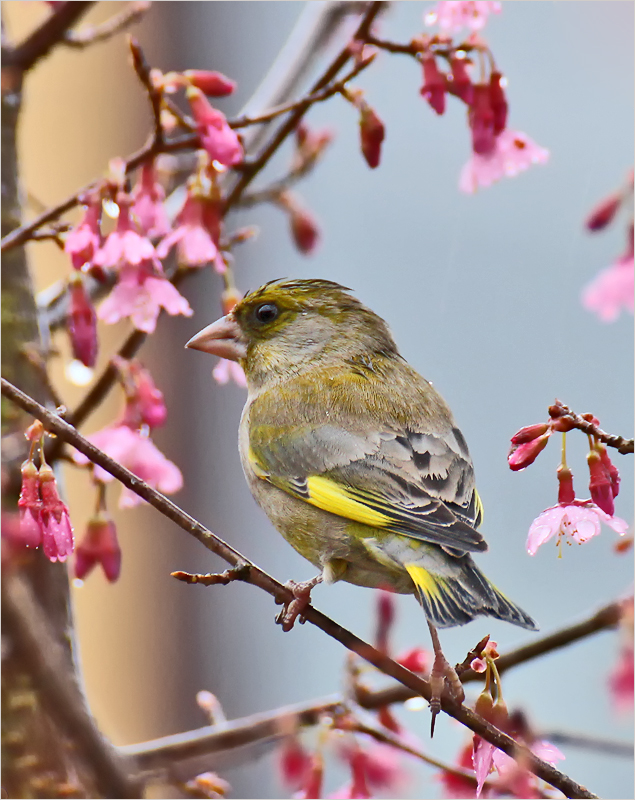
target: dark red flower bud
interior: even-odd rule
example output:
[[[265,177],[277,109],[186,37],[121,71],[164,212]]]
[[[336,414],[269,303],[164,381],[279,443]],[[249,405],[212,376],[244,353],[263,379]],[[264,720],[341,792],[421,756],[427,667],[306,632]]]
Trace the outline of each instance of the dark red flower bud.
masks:
[[[585,222],[586,228],[591,231],[597,231],[603,229],[612,222],[618,211],[622,202],[622,197],[620,193],[615,193],[610,195],[600,202],[592,211]]]
[[[467,70],[466,60],[463,58],[458,58],[454,55],[450,58],[451,75],[448,75],[447,85],[447,91],[461,99],[469,106],[472,104],[474,95],[474,88]]]
[[[513,471],[518,471],[523,469],[533,463],[539,454],[545,447],[551,434],[551,430],[541,436],[518,446],[513,446],[508,456],[508,464]]]
[[[468,120],[472,135],[472,147],[474,152],[481,155],[486,155],[492,152],[495,146],[496,136],[494,132],[495,118],[491,105],[489,85],[479,84],[474,85],[473,102],[468,112]]]
[[[415,647],[396,659],[399,664],[414,673],[422,673],[427,672],[430,666],[430,661],[428,652],[422,648],[418,647]]]
[[[290,735],[283,740],[280,753],[280,769],[283,782],[293,789],[297,789],[305,784],[309,778],[313,764],[313,760],[311,756],[301,744],[296,735]]]
[[[612,463],[608,454],[606,446],[602,444],[598,444],[597,449],[600,454],[602,462],[610,477],[613,497],[617,497],[619,493],[620,481],[620,477],[618,469]]]
[[[382,706],[378,712],[378,720],[381,725],[394,732],[399,734],[402,730],[402,727],[392,713],[388,706]]]
[[[136,399],[142,422],[146,424],[152,429],[160,426],[165,423],[167,416],[167,408],[165,403],[163,394],[156,386],[148,370],[144,368],[139,367],[136,374],[137,384],[137,395]]]
[[[501,84],[503,77],[500,72],[492,72],[490,78],[489,96],[490,106],[494,115],[494,125],[493,127],[494,135],[497,136],[505,129],[507,120],[508,106],[503,88]]]
[[[435,59],[433,55],[426,55],[422,59],[424,83],[420,93],[427,101],[437,114],[442,115],[445,110],[445,101],[446,83],[444,74],[439,71]]]
[[[376,113],[371,107],[364,103],[360,109],[360,135],[362,152],[367,163],[370,168],[375,168],[380,164],[381,146],[385,136],[385,128],[383,123]]]
[[[587,462],[589,467],[590,477],[589,489],[593,502],[609,516],[613,516],[614,512],[614,506],[612,486],[610,476],[602,461],[600,454],[595,450],[591,450],[587,456]]]
[[[377,628],[375,642],[377,649],[384,653],[388,653],[389,648],[388,644],[389,632],[394,622],[395,616],[395,604],[392,592],[379,589],[377,596]]]
[[[186,70],[183,74],[189,81],[194,86],[202,91],[205,95],[217,97],[227,96],[235,91],[236,83],[221,73],[216,71],[194,70]]]
[[[558,502],[561,505],[570,505],[575,499],[575,492],[573,488],[572,474],[571,470],[567,467],[560,465],[557,471],[557,475],[559,483]]]
[[[541,436],[548,431],[550,427],[548,423],[540,423],[521,428],[511,439],[512,445],[520,445],[531,441]]]
[[[96,360],[98,347],[97,330],[97,321],[95,309],[86,290],[82,273],[75,271],[69,280],[69,298],[68,329],[74,357],[88,367],[94,367]]]
[[[296,796],[299,800],[307,800],[319,798],[321,797],[323,774],[323,763],[322,759],[317,753],[312,756],[311,767],[308,773],[304,784]]]
[[[291,230],[294,241],[298,249],[305,254],[310,254],[315,248],[319,239],[319,229],[316,221],[312,215],[307,211],[296,206],[291,210],[290,217]]]

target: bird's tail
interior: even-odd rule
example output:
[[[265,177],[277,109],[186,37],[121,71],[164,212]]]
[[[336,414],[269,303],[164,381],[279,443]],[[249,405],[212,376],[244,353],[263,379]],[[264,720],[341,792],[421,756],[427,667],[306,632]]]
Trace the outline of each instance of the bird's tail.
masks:
[[[434,573],[415,563],[404,564],[416,587],[416,593],[429,621],[436,627],[442,628],[462,625],[481,615],[490,616],[532,630],[539,629],[533,619],[498,590],[478,569],[468,554],[455,559],[453,566],[452,575]]]

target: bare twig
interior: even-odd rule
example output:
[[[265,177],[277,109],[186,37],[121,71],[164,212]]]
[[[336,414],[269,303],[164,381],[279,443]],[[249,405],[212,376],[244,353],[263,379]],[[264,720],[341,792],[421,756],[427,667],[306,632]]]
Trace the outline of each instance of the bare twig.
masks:
[[[18,647],[29,663],[33,674],[37,680],[51,716],[60,722],[62,728],[85,761],[89,764],[101,796],[116,798],[136,798],[140,796],[138,787],[129,779],[124,759],[99,733],[86,709],[81,702],[79,693],[68,670],[68,660],[59,643],[51,634],[48,622],[28,583],[15,572],[2,581],[2,603],[3,625],[11,630],[13,645]]]
[[[95,43],[106,41],[128,28],[132,24],[141,20],[152,5],[146,0],[136,0],[131,2],[121,11],[100,25],[94,26],[86,26],[78,31],[68,31],[63,38],[63,44],[76,49],[82,49]]]
[[[632,439],[626,439],[620,435],[612,435],[605,432],[597,425],[572,411],[565,405],[556,399],[554,405],[550,406],[549,411],[551,418],[565,421],[573,429],[578,429],[585,433],[594,437],[606,445],[615,448],[622,454],[626,454],[633,453],[635,449],[635,441]]]
[[[540,733],[540,738],[545,739],[554,744],[568,746],[623,758],[633,759],[634,755],[634,747],[633,742],[628,742],[591,735],[578,732],[571,732],[565,731],[553,730]]]
[[[233,566],[245,565],[249,567],[249,582],[270,594],[278,603],[292,601],[292,592],[186,513],[175,504],[104,453],[79,434],[73,427],[26,395],[2,377],[1,382],[2,394],[27,412],[43,422],[46,429],[62,438],[158,510],[165,516]],[[456,705],[445,692],[441,701],[442,710],[495,746],[512,757],[522,758],[530,771],[562,791],[568,797],[582,798],[597,797],[584,787],[546,762],[538,758],[527,748],[522,746],[464,705]],[[307,620],[381,671],[429,701],[431,696],[430,685],[427,681],[409,671],[308,604],[303,614]]]
[[[52,49],[63,41],[68,31],[81,17],[85,15],[94,3],[81,0],[76,0],[72,2],[65,2],[58,8],[34,31],[21,43],[5,55],[3,66],[8,65],[23,72],[27,71],[34,67],[36,63],[49,54]]]

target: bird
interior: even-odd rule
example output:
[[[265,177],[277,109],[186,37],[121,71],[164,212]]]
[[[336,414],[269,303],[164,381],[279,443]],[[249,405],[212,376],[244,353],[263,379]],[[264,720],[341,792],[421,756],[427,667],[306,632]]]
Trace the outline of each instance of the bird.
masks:
[[[320,279],[279,279],[246,294],[230,312],[192,337],[185,346],[240,363],[246,375],[248,395],[239,426],[239,450],[245,477],[255,499],[284,538],[321,572],[310,581],[287,583],[295,598],[285,605],[277,620],[289,631],[309,601],[314,585],[342,580],[363,587],[388,588],[397,593],[416,595],[428,622],[435,656],[431,672],[432,733],[444,685],[457,703],[465,699],[458,675],[444,656],[436,629],[462,625],[483,614],[531,630],[538,630],[534,620],[493,585],[476,566],[471,554],[489,549],[478,528],[484,515],[468,446],[440,392],[401,356],[386,322],[336,282]]]

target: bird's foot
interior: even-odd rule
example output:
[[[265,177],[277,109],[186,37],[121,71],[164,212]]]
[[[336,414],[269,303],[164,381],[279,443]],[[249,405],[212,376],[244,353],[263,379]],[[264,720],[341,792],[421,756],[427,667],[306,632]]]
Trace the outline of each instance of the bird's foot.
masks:
[[[455,669],[447,660],[440,649],[435,654],[435,658],[430,676],[431,694],[430,703],[430,707],[432,715],[431,726],[431,738],[434,734],[436,717],[440,713],[441,707],[441,697],[444,689],[447,685],[448,693],[451,700],[460,705],[465,698],[465,695],[461,681]]]
[[[303,613],[310,602],[310,597],[312,589],[323,580],[321,574],[314,578],[303,582],[289,581],[284,585],[293,595],[293,599],[282,601],[283,607],[277,616],[275,621],[282,626],[283,631],[287,632],[292,629],[298,616],[301,624],[305,623],[305,618]]]

